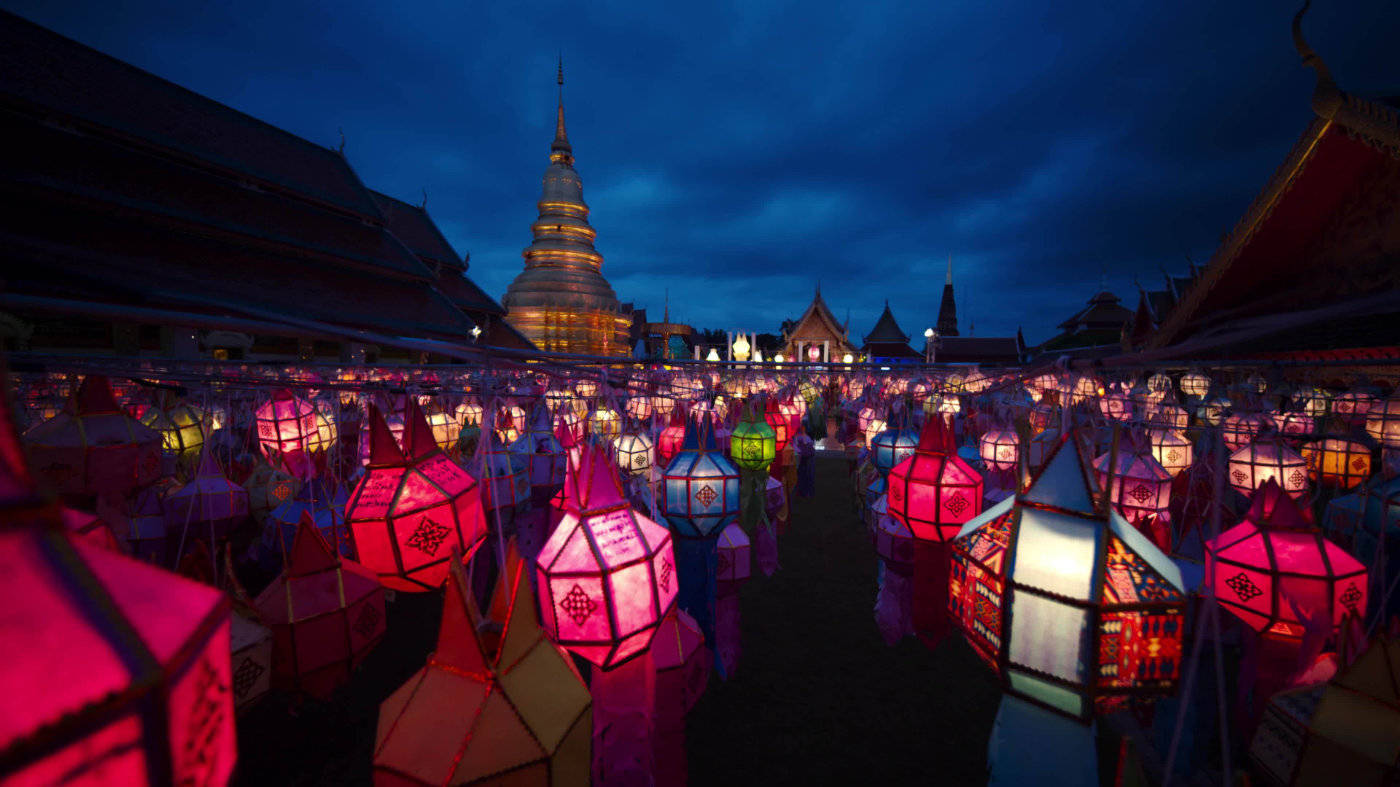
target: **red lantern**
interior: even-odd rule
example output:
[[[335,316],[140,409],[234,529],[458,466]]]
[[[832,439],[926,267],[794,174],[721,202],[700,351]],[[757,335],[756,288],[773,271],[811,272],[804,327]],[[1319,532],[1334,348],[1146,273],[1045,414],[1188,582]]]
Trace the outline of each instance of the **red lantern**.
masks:
[[[931,417],[924,429],[914,455],[903,460],[890,471],[888,482],[888,513],[905,524],[919,540],[948,541],[955,537],[963,524],[980,513],[983,499],[983,480],[980,474],[958,455],[952,441],[951,431],[942,417]]]
[[[255,604],[265,624],[271,626],[274,635],[273,684],[285,690],[296,690],[324,700],[348,680],[352,672],[385,635],[384,592],[373,572],[358,563],[342,559],[321,535],[308,513],[303,512],[284,572],[257,597]]]
[[[608,671],[647,649],[665,613],[673,606],[679,585],[669,531],[628,506],[614,467],[604,454],[585,447],[577,481],[577,510],[568,510],[536,558],[543,624],[556,642]]]
[[[256,415],[256,425],[259,442],[265,454],[274,461],[279,457],[306,450],[308,441],[316,435],[318,426],[315,409],[309,401],[295,396],[290,390],[283,388],[274,392],[271,399],[258,408]]]
[[[1216,599],[1224,607],[1259,632],[1290,638],[1300,638],[1305,630],[1299,611],[1310,619],[1320,614],[1337,626],[1347,614],[1365,613],[1368,584],[1365,566],[1323,536],[1320,530],[1308,522],[1298,504],[1270,478],[1254,495],[1248,512],[1239,524],[1206,542],[1206,578],[1213,577]]]
[[[66,495],[122,495],[156,480],[161,474],[160,453],[163,441],[160,434],[127,415],[117,404],[105,377],[89,374],[61,413],[27,431],[25,439],[36,476],[55,493]]]
[[[794,433],[791,416],[782,412],[776,400],[770,398],[766,405],[764,417],[767,423],[773,428],[776,441],[775,451],[779,457],[788,445]]]
[[[417,404],[410,402],[402,452],[376,407],[370,406],[369,421],[371,454],[369,465],[346,506],[346,523],[351,529],[361,562],[376,573],[387,588],[415,592],[430,590],[440,586],[447,578],[449,555],[453,546],[468,554],[487,533],[479,485],[472,476],[452,462],[437,446]]]

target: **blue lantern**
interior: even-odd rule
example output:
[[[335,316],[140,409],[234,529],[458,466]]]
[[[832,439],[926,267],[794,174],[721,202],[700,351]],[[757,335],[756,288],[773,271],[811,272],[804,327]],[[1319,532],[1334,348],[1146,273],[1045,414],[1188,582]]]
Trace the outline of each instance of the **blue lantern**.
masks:
[[[738,469],[718,450],[712,428],[704,425],[704,444],[702,448],[695,421],[687,423],[684,441],[680,450],[670,463],[663,475],[665,493],[663,511],[674,532],[682,538],[711,538],[739,516],[740,480]]]

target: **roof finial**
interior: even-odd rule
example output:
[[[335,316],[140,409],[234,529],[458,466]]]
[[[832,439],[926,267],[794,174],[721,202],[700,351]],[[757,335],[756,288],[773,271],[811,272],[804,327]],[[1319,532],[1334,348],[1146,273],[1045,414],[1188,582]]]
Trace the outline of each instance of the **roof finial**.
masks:
[[[1295,15],[1292,24],[1292,34],[1295,46],[1305,66],[1313,68],[1318,73],[1318,87],[1325,85],[1336,87],[1329,71],[1319,55],[1310,47],[1304,38],[1301,27],[1302,18],[1309,9],[1311,0],[1305,0],[1302,6]]]
[[[346,140],[344,132],[342,127],[338,129],[340,138],[340,143],[338,149],[338,151],[343,157],[346,145]]]
[[[564,110],[562,94],[563,76],[561,52],[558,59],[557,80],[559,92],[557,110],[556,135],[551,147],[551,161],[562,162],[569,165],[573,163],[571,146],[567,138],[565,126]]]
[[[419,206],[420,210],[425,210],[428,199],[426,188],[422,188],[422,201]]]
[[[663,323],[669,324],[669,288],[664,288],[665,295],[663,319]]]
[[[953,285],[952,272],[952,258],[951,253],[949,253],[947,263],[947,271],[945,283],[947,285]]]

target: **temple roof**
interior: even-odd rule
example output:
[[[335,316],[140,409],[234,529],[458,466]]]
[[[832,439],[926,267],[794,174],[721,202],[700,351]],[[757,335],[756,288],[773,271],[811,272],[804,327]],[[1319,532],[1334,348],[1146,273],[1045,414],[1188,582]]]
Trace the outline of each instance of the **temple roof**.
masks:
[[[1119,298],[1111,292],[1103,291],[1093,296],[1086,307],[1073,315],[1058,326],[1067,332],[1073,333],[1085,330],[1118,330],[1126,322],[1132,319],[1134,312],[1122,306]]]
[[[905,343],[909,342],[909,336],[901,331],[892,313],[887,300],[882,313],[871,331],[863,338],[867,345],[879,343]]]
[[[813,300],[796,324],[787,339],[790,343],[793,339],[810,340],[814,338],[824,338],[834,340],[847,350],[855,350],[849,341],[847,330],[838,322],[825,303],[818,285],[815,291]]]
[[[434,286],[435,275],[408,244],[424,244],[425,227],[390,232],[386,215],[343,156],[16,17],[0,11],[0,127],[7,140],[0,153],[7,176],[0,185],[10,209],[0,214],[0,234],[8,252],[3,287],[7,293],[115,306],[247,317],[279,323],[313,320],[344,329],[461,340],[474,323]]]
[[[372,189],[371,194],[386,222],[389,230],[422,260],[430,265],[434,263],[460,271],[467,271],[468,265],[455,251],[429,216],[425,206],[415,206]]]

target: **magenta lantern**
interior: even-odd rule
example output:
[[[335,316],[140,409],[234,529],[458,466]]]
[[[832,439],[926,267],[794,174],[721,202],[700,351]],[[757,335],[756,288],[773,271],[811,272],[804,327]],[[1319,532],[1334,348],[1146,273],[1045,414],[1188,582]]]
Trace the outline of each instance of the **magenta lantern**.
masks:
[[[931,417],[924,428],[914,455],[897,464],[890,472],[888,479],[888,513],[910,528],[916,538],[931,541],[948,541],[955,537],[965,522],[981,513],[983,497],[983,480],[980,474],[956,453],[950,429],[942,417]]]
[[[308,441],[316,437],[318,425],[314,406],[307,400],[294,396],[290,390],[284,388],[274,392],[271,399],[258,408],[256,415],[256,425],[259,442],[265,454],[271,459],[306,450]]]

